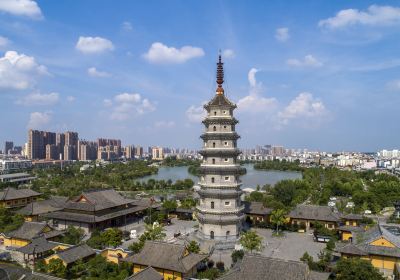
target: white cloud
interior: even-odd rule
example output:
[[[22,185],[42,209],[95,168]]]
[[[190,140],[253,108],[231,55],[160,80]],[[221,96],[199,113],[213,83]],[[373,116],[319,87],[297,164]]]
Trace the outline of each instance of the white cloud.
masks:
[[[0,47],[4,47],[8,45],[10,42],[8,38],[1,36],[0,37]]]
[[[255,68],[251,68],[248,73],[248,81],[250,85],[250,87],[252,87],[253,88],[257,86],[257,83],[255,75],[259,70]]]
[[[54,92],[47,94],[42,94],[39,92],[35,92],[28,95],[17,101],[17,104],[28,106],[40,105],[43,106],[53,105],[57,103],[59,100],[59,94],[55,92]]]
[[[159,122],[155,122],[154,126],[156,127],[154,128],[171,128],[175,126],[175,122],[173,121],[157,121]]]
[[[122,29],[126,31],[130,31],[133,30],[132,24],[128,21],[124,21],[122,24]]]
[[[276,30],[275,37],[278,41],[282,42],[286,42],[290,37],[289,33],[289,29],[287,27],[283,27],[281,28],[277,28]]]
[[[113,103],[112,100],[108,99],[104,99],[103,101],[103,105],[106,107],[111,107]]]
[[[222,52],[222,56],[227,59],[232,58],[236,57],[235,56],[235,52],[231,49],[226,49]]]
[[[313,56],[310,54],[309,54],[305,56],[303,60],[295,59],[289,59],[286,61],[287,65],[291,66],[302,67],[319,67],[323,65],[323,63],[318,60]]]
[[[77,99],[73,96],[67,96],[67,101],[69,102],[73,102]]]
[[[94,77],[109,77],[112,75],[109,73],[104,71],[100,71],[95,68],[97,67],[90,67],[90,69],[89,67],[87,71],[89,75],[89,76]]]
[[[101,53],[106,51],[110,51],[114,50],[114,46],[112,42],[109,40],[104,38],[98,37],[86,37],[80,36],[76,45],[76,49],[83,53],[88,54],[92,54]]]
[[[400,24],[400,8],[396,7],[388,6],[384,6],[372,5],[365,11],[361,11],[357,9],[347,9],[339,11],[335,16],[330,18],[319,21],[319,26],[328,28],[333,29],[342,28],[353,25],[383,26],[389,26],[397,24]]]
[[[5,57],[0,57],[0,88],[18,89],[19,90],[26,89],[32,86],[35,82],[35,76],[41,75],[48,74],[46,67],[37,63],[33,57],[27,56],[24,54],[19,54],[14,51],[7,51],[4,56]]]
[[[396,79],[396,80],[389,81],[386,85],[386,87],[390,90],[396,91],[400,91],[400,79]]]
[[[288,106],[278,113],[278,116],[280,124],[286,125],[293,121],[307,122],[307,124],[314,123],[318,123],[322,117],[327,116],[328,112],[324,105],[321,101],[314,98],[311,93],[304,92],[299,94],[296,98],[291,101]]]
[[[206,112],[202,105],[197,107],[193,105],[189,107],[186,112],[186,115],[189,121],[195,123],[200,123],[206,116]]]
[[[263,88],[262,83],[257,83],[256,74],[259,70],[255,68],[251,68],[248,73],[248,80],[250,87],[249,91],[249,95],[246,96],[240,99],[237,103],[238,108],[239,112],[258,113],[262,112],[267,113],[275,108],[277,104],[277,100],[274,98],[268,98],[261,96],[261,92]]]
[[[159,42],[154,42],[151,46],[147,53],[142,56],[147,60],[152,63],[183,63],[193,58],[200,57],[204,56],[204,52],[202,48],[195,47],[191,46],[183,46],[182,48],[178,49],[174,47],[169,47]]]
[[[43,17],[41,11],[41,10],[35,1],[31,0],[1,0],[0,3],[0,11],[1,11],[15,15],[20,16],[26,16],[35,19],[40,19]]]
[[[123,121],[135,116],[142,115],[146,113],[151,112],[155,110],[155,105],[151,103],[148,99],[144,98],[138,93],[123,93],[115,96],[113,100],[108,99],[104,99],[103,102],[104,106],[111,108],[111,112],[110,119],[115,120]]]
[[[27,127],[30,129],[42,129],[47,125],[50,123],[52,115],[51,116],[51,112],[33,112],[30,114],[30,118]]]

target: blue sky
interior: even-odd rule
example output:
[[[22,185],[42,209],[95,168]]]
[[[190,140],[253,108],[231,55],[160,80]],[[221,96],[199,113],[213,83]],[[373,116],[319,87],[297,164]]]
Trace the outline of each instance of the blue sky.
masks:
[[[215,94],[215,72],[218,50],[222,49],[226,77],[225,92],[238,106],[236,115],[239,120],[238,131],[242,136],[239,146],[251,147],[257,144],[280,144],[287,147],[339,151],[344,150],[373,151],[383,148],[399,148],[400,56],[400,6],[397,1],[128,1],[0,0],[0,142],[11,139],[18,144],[26,142],[28,128],[56,131],[72,130],[79,132],[81,138],[91,140],[101,137],[121,138],[124,144],[153,145],[200,148],[202,105]]]

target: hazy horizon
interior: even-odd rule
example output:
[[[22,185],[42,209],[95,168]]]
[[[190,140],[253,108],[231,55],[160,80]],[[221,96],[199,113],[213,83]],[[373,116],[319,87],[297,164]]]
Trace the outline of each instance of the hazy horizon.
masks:
[[[18,5],[13,1],[4,1],[0,8],[0,144],[9,139],[19,146],[26,142],[28,128],[59,132],[68,130],[77,131],[81,139],[112,138],[121,139],[124,145],[161,146],[201,149],[203,105],[215,95],[215,75],[218,50],[222,52],[225,70],[225,93],[238,106],[234,116],[240,121],[236,129],[241,136],[237,145],[242,149],[267,144],[321,151],[353,151],[374,152],[378,150],[399,148],[400,131],[397,124],[400,96],[400,36],[400,5],[394,1],[375,2],[371,1],[308,1],[304,2],[282,1],[112,1],[20,0],[26,5]]]

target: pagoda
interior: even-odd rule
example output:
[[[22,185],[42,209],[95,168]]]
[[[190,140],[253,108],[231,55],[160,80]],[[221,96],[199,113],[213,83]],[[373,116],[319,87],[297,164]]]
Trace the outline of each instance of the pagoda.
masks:
[[[207,116],[202,122],[205,126],[205,133],[200,136],[204,142],[203,149],[199,152],[203,157],[202,163],[200,167],[200,180],[198,183],[200,187],[199,193],[200,197],[200,202],[197,208],[197,217],[200,223],[199,230],[199,237],[204,240],[229,241],[237,241],[241,230],[244,217],[243,212],[244,208],[241,198],[241,186],[240,175],[244,173],[245,169],[240,166],[237,160],[240,151],[237,147],[237,141],[240,137],[235,131],[235,126],[239,121],[232,115],[237,106],[226,97],[223,86],[224,80],[224,74],[223,65],[220,54],[217,66],[217,87],[215,96],[204,107],[207,112]]]

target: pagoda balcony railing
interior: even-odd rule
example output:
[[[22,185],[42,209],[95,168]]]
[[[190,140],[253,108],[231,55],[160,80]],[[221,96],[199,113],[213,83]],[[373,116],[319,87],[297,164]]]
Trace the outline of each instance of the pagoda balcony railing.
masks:
[[[239,223],[239,222],[244,220],[245,216],[244,214],[235,215],[229,216],[220,216],[197,213],[196,216],[200,223],[204,223],[220,225],[235,224]]]
[[[243,184],[241,180],[238,181],[226,184],[220,183],[208,183],[199,181],[197,184],[202,187],[210,188],[227,189],[231,189],[239,187]]]
[[[201,165],[199,169],[199,174],[207,174],[224,175],[239,174],[237,175],[245,174],[246,170],[246,169],[240,166],[230,165],[232,166],[224,165]]]
[[[239,149],[235,148],[206,148],[204,149],[199,151],[199,154],[203,156],[231,156],[236,157],[241,154],[241,151]]]
[[[196,206],[198,207],[196,208],[198,212],[203,214],[218,215],[238,215],[244,211],[245,207],[246,206],[242,205],[240,206],[232,209],[225,209],[217,208],[219,209],[214,208],[214,209],[207,207]]]
[[[226,190],[214,189],[209,188],[207,189],[200,189],[198,192],[198,193],[201,197],[214,198],[220,199],[229,198],[239,198],[243,192],[244,191],[238,190],[233,190],[235,189],[230,190]]]
[[[240,136],[235,132],[207,132],[203,134],[199,137],[205,141],[210,140],[236,140],[240,138]]]
[[[239,122],[236,118],[232,117],[224,117],[218,116],[220,117],[207,117],[201,122],[206,125],[213,124],[220,124],[235,125],[239,123]]]

